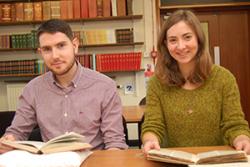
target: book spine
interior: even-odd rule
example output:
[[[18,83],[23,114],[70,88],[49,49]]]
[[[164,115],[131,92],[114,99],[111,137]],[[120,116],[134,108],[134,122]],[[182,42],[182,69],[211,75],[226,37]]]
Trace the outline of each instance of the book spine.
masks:
[[[33,21],[34,16],[34,12],[33,3],[24,3],[24,21]]]
[[[5,4],[2,4],[2,21],[5,21],[3,22],[8,21],[6,22],[11,21],[11,4],[7,3],[3,3]]]
[[[43,10],[42,8],[43,14],[43,20],[47,20],[51,19],[51,5],[50,1],[44,1],[42,2]]]
[[[34,20],[37,21],[42,21],[42,2],[34,2]]]
[[[73,17],[74,19],[78,19],[81,18],[81,4],[80,0],[75,0],[71,1],[73,2]]]
[[[110,17],[111,15],[111,1],[109,0],[103,0],[103,16],[106,17]]]
[[[15,3],[16,13],[17,13],[16,16],[16,20],[17,22],[25,20],[24,19],[24,6],[22,2],[17,2],[19,3]]]
[[[88,18],[89,16],[89,8],[88,5],[89,7],[88,2],[89,0],[81,0],[81,18]]]
[[[97,17],[97,1],[95,0],[88,0],[89,17],[91,18],[93,18]]]
[[[126,14],[126,0],[116,0],[117,2],[117,16],[125,16]]]

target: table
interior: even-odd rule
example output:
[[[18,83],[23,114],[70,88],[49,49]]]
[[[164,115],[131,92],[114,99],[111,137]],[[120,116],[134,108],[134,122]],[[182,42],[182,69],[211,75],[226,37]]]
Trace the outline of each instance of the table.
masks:
[[[140,149],[141,144],[141,140],[140,136],[141,132],[141,125],[143,121],[142,119],[143,119],[145,108],[145,106],[123,106],[123,115],[126,121],[126,123],[136,123],[138,126],[138,145]]]
[[[123,115],[127,123],[139,123],[142,119],[144,114],[145,106],[124,106],[122,107],[123,111]]]
[[[142,150],[136,149],[130,149],[126,150],[102,150],[94,151],[92,155],[85,160],[81,165],[81,167],[168,167],[179,166],[165,163],[146,160],[141,151]],[[232,149],[231,147],[227,146],[217,146],[213,147],[188,147],[172,148],[170,149],[174,149],[186,151],[193,153],[197,153],[206,151],[217,150],[227,150]]]

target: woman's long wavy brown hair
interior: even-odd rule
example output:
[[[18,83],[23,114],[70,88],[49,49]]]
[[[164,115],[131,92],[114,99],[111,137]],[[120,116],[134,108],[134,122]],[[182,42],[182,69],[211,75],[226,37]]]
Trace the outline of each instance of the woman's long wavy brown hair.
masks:
[[[184,21],[194,31],[198,41],[198,49],[197,53],[195,57],[195,68],[193,72],[187,79],[190,82],[194,84],[201,83],[207,78],[210,73],[212,65],[212,60],[207,47],[205,35],[202,29],[201,24],[195,14],[188,10],[177,10],[166,20],[161,29],[157,47],[159,53],[155,71],[156,75],[161,82],[170,86],[181,86],[185,84],[186,80],[182,75],[179,69],[177,61],[173,58],[171,56],[168,49],[165,41],[167,41],[167,32],[172,26],[181,21]]]

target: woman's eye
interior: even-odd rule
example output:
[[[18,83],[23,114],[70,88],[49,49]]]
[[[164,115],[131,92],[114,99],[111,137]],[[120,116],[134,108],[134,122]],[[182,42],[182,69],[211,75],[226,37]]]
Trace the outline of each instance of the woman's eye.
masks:
[[[183,38],[186,40],[191,40],[192,36],[190,35],[186,36]]]
[[[173,44],[177,42],[177,40],[175,39],[169,39],[169,41],[168,39],[169,43]]]

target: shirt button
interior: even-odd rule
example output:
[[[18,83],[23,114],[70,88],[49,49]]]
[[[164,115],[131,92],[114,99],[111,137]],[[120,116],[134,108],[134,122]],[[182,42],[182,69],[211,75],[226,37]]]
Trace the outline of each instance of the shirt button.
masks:
[[[64,117],[67,117],[67,113],[64,113]]]

